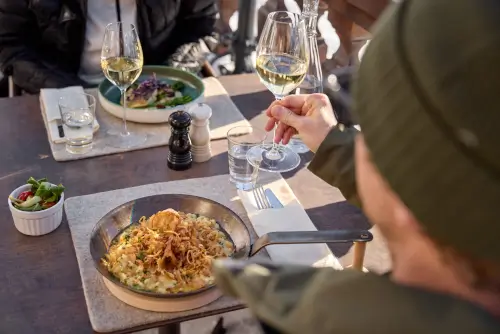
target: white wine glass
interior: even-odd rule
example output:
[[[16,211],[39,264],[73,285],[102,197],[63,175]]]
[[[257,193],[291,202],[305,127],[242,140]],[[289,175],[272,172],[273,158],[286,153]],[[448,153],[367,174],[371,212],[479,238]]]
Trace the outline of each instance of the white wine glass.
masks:
[[[306,74],[309,60],[306,29],[304,20],[299,14],[283,11],[269,13],[257,47],[256,69],[261,81],[274,95],[277,100],[282,99],[300,85]],[[261,170],[273,172],[286,172],[294,169],[300,164],[300,156],[289,147],[276,144],[273,137],[273,143],[255,146],[246,153],[248,162]],[[274,129],[275,133],[278,124],[276,123]]]
[[[142,71],[143,63],[143,54],[137,31],[134,25],[117,21],[116,23],[111,23],[106,26],[103,44],[101,54],[101,67],[107,79],[120,90],[123,112],[123,123],[121,132],[109,131],[108,133],[109,137],[108,145],[119,148],[129,148],[136,147],[143,143],[146,139],[146,135],[128,132],[126,116],[127,106],[126,90],[138,79]]]

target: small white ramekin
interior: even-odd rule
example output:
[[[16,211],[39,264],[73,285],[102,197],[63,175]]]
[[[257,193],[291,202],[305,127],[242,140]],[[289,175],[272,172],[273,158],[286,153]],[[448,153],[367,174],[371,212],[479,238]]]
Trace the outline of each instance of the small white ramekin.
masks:
[[[8,199],[8,203],[16,229],[23,234],[33,236],[39,236],[47,234],[53,231],[61,224],[63,212],[64,192],[58,202],[53,206],[45,210],[32,212],[19,210],[14,207],[10,199]],[[14,190],[11,194],[12,197],[16,198],[21,192],[31,190],[31,185],[26,184]]]

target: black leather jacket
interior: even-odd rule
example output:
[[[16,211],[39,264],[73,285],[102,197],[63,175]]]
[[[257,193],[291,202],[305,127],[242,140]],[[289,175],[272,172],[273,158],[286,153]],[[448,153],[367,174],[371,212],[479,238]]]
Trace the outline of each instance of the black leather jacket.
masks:
[[[0,71],[13,75],[14,82],[26,91],[32,93],[38,92],[40,88],[57,88],[72,85],[85,85],[77,76],[85,38],[86,0],[0,0]],[[215,0],[137,0],[137,23],[144,54],[145,64],[162,64],[183,45],[195,42],[213,32],[216,19],[217,9]]]

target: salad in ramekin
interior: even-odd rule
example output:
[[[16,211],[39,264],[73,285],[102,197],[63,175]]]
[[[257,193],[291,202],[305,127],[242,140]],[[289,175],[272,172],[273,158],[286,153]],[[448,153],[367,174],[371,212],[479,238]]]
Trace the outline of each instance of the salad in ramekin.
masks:
[[[32,177],[30,177],[27,182],[28,189],[22,192],[15,197],[11,194],[9,198],[16,209],[23,211],[32,211],[30,212],[45,210],[52,207],[58,203],[65,188],[62,184],[56,185],[49,183],[47,179],[45,178],[37,180]]]
[[[56,229],[60,224],[62,220],[64,193],[65,188],[62,184],[56,185],[51,183],[45,178],[41,179],[37,179],[30,177],[26,184],[14,190],[9,197],[8,202],[16,228],[23,234],[36,236],[49,233]]]

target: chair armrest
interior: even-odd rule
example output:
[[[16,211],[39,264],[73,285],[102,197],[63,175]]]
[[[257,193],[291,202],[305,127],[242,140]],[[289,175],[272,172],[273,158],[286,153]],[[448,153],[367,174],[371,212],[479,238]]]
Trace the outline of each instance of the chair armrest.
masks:
[[[9,97],[13,97],[22,95],[22,91],[20,87],[15,84],[12,76],[10,74],[8,77],[8,95]]]
[[[216,77],[215,72],[213,68],[207,60],[206,59],[203,63],[202,68],[201,70],[204,77]]]

